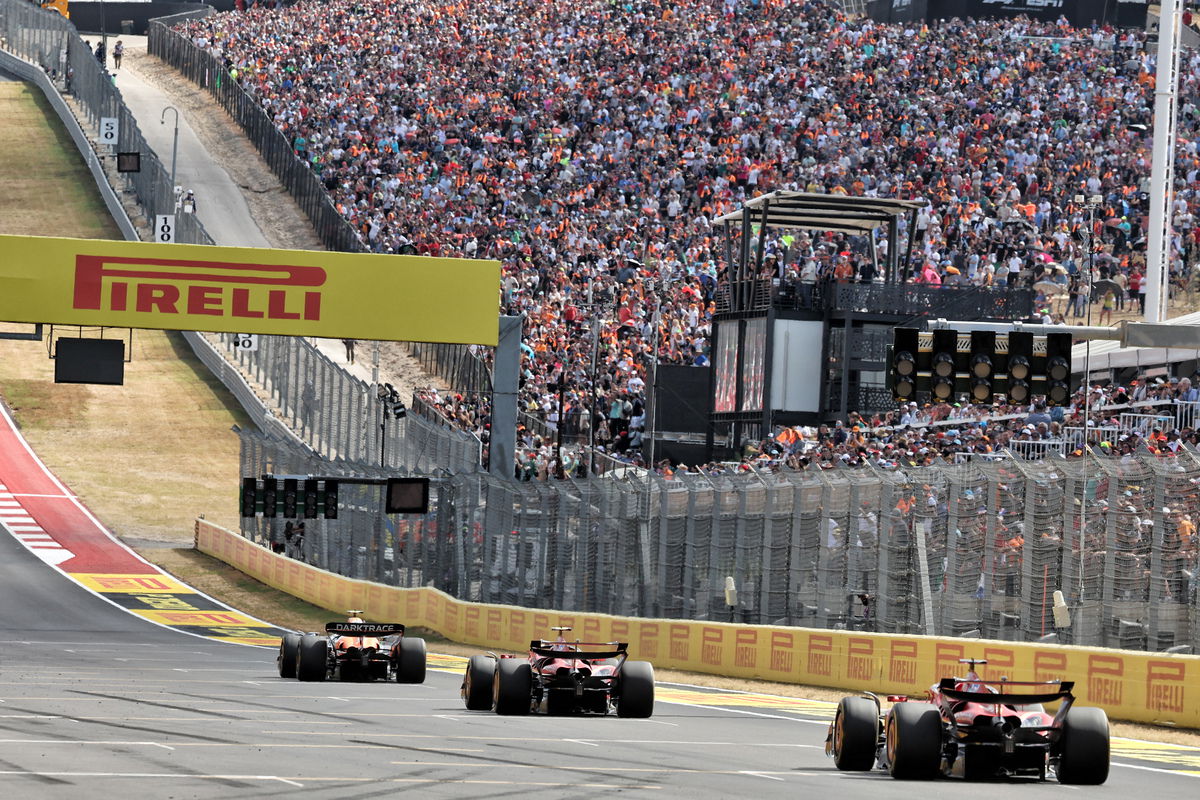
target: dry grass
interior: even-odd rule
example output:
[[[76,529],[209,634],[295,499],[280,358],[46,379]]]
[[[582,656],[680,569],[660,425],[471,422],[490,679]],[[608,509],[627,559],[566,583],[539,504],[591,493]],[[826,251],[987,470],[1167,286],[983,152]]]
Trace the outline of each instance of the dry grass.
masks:
[[[4,196],[0,202],[0,234],[19,235],[68,235],[79,238],[120,239],[120,231],[107,213],[97,192],[85,190],[92,185],[91,175],[67,133],[58,122],[44,96],[29,83],[0,81],[0,119],[4,120],[4,158],[0,160],[0,186],[4,186]]]
[[[125,538],[176,543],[191,542],[194,517],[204,515],[223,526],[238,526],[239,442],[231,426],[249,423],[223,386],[198,362],[179,333],[135,330],[105,334],[132,336],[124,386],[91,386],[54,384],[53,367],[44,342],[0,340],[0,386],[27,439],[54,472],[73,489],[109,528]],[[26,326],[0,326],[17,330]]]

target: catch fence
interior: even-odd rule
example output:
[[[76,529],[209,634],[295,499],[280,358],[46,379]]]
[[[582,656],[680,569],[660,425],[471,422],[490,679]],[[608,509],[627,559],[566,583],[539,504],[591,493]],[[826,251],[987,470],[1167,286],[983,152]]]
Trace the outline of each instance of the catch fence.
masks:
[[[684,472],[671,479],[631,472],[583,480],[520,483],[477,472],[433,474],[432,507],[425,517],[384,515],[378,486],[344,489],[338,520],[307,520],[308,534],[299,557],[343,575],[402,586],[434,586],[463,600],[614,614],[1065,643],[1182,652],[1200,646],[1196,520],[1200,520],[1200,455],[1188,447],[1169,459],[1144,452],[1136,457],[983,461],[891,471],[864,469],[714,475]],[[242,474],[336,474],[381,477],[384,472],[331,464],[285,440],[243,431]],[[244,535],[265,544],[280,533],[283,519],[244,518]],[[725,578],[735,579],[737,606],[726,606]],[[1055,611],[1056,592],[1061,592],[1063,610]]]

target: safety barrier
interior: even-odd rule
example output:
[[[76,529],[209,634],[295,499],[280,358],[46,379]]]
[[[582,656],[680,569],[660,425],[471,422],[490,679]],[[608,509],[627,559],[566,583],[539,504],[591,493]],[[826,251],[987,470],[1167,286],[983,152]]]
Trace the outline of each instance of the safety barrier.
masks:
[[[330,610],[362,609],[367,617],[427,628],[455,641],[494,649],[523,651],[531,639],[543,637],[552,625],[569,625],[585,641],[629,641],[632,657],[650,660],[660,667],[738,677],[887,693],[921,694],[940,676],[961,673],[960,657],[987,658],[981,673],[986,681],[1075,679],[1079,703],[1104,707],[1112,718],[1200,729],[1200,657],[1080,647],[849,632],[774,626],[619,617],[595,613],[569,613],[461,601],[430,587],[406,589],[346,578],[274,553],[233,532],[201,519],[195,523],[196,548],[279,590]]]

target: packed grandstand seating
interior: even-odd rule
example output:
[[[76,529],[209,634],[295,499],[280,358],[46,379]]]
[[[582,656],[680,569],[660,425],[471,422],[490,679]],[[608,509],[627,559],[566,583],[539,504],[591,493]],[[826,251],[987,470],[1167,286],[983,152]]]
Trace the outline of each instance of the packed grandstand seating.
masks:
[[[283,131],[372,251],[496,258],[503,263],[501,309],[527,315],[521,403],[534,422],[522,434],[527,476],[555,474],[548,430],[584,431],[595,416],[597,443],[609,453],[636,461],[649,363],[706,364],[714,293],[724,267],[721,244],[709,221],[759,194],[778,189],[924,199],[930,204],[900,240],[917,254],[911,282],[939,285],[1037,286],[1046,321],[1111,321],[1112,311],[1140,302],[1155,58],[1142,32],[1024,20],[960,21],[904,26],[849,19],[828,3],[775,0],[584,0],[566,5],[529,0],[334,0],[214,15],[181,26],[192,40],[215,53]],[[1074,453],[1059,427],[1110,427],[1112,407],[1147,400],[1142,386],[1101,388],[1085,421],[1081,398],[1030,427],[1036,408],[910,408],[821,430],[782,431],[744,455],[778,467],[872,462],[879,465],[998,452],[1011,441],[1052,439]],[[1196,259],[1200,194],[1200,53],[1187,53],[1181,66],[1172,275],[1183,286]],[[774,231],[766,245],[781,284],[873,279],[863,242],[795,231]],[[471,395],[431,393],[424,399],[448,418],[487,439],[488,403]],[[1114,281],[1113,291],[1088,296],[1088,227],[1097,277]],[[593,319],[599,317],[596,405],[589,410]],[[1107,444],[1111,451],[1159,442],[1129,429]],[[1196,389],[1166,383],[1150,392],[1190,400]],[[1190,416],[1159,431],[1182,427],[1176,439],[1193,437]],[[1074,201],[1078,195],[1103,198],[1091,212]],[[954,428],[935,422],[951,415],[964,420]],[[556,384],[566,382],[561,414]]]

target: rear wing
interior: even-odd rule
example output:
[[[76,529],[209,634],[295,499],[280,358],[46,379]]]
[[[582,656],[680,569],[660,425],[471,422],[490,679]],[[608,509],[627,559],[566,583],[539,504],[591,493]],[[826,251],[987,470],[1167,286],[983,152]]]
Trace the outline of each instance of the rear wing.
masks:
[[[326,634],[379,637],[394,635],[403,635],[405,631],[405,625],[396,623],[339,622],[330,622],[325,625]]]
[[[1073,681],[1049,682],[1004,682],[1002,686],[1042,687],[1044,692],[973,692],[956,689],[955,684],[961,682],[953,678],[943,678],[938,685],[938,690],[942,696],[955,701],[1007,705],[1023,705],[1039,703],[1050,703],[1062,700],[1073,701]],[[1049,687],[1057,687],[1050,691]]]
[[[579,642],[564,643],[560,642],[551,642],[544,640],[533,640],[530,644],[530,653],[540,657],[547,658],[594,660],[627,656],[628,643],[622,642],[589,643]],[[610,648],[605,650],[583,650],[582,647],[605,647]]]

